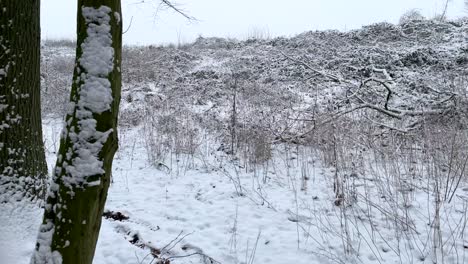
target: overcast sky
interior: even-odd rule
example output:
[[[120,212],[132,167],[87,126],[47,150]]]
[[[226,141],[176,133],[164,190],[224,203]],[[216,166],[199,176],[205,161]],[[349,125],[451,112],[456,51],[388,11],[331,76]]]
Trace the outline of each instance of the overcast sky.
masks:
[[[244,39],[255,32],[261,32],[272,37],[279,36],[292,36],[305,31],[329,29],[347,30],[358,28],[364,25],[384,21],[397,23],[401,14],[410,9],[418,9],[423,15],[430,17],[442,11],[445,0],[287,0],[172,0],[192,16],[197,18],[198,22],[189,22],[180,15],[170,10],[159,9],[159,0],[122,0],[124,31],[132,19],[132,23],[124,38],[124,44],[151,44],[189,42],[200,36],[234,37],[240,39]],[[41,20],[42,28],[42,37],[46,39],[55,38],[75,38],[76,22],[76,0],[42,0]],[[452,0],[449,9],[449,17],[457,17],[463,15],[463,0]]]

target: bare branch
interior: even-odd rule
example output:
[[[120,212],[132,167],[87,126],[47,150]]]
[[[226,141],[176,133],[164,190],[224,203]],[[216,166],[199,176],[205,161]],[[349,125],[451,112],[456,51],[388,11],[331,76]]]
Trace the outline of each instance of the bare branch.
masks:
[[[365,80],[364,80],[362,84],[363,85],[365,85],[370,82],[375,82],[385,87],[387,91],[386,101],[384,105],[384,107],[387,111],[388,109],[388,104],[391,97],[393,93],[391,88],[389,84],[390,81],[386,80],[381,80],[374,78],[369,78]]]
[[[186,11],[183,10],[175,4],[168,0],[161,0],[161,3],[171,9],[178,13],[187,19],[187,20],[192,21],[196,21],[198,20],[194,17],[187,14]]]
[[[132,24],[133,19],[133,15],[130,20],[129,24],[126,30],[124,31],[123,31],[122,35],[128,32]]]

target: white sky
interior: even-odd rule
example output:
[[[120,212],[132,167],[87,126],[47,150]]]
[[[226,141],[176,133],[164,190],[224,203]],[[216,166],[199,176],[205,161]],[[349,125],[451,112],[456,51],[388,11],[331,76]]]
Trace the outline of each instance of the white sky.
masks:
[[[124,44],[140,44],[181,43],[190,42],[200,36],[234,37],[240,39],[244,39],[253,32],[257,31],[268,33],[271,37],[282,36],[292,36],[305,31],[314,30],[332,29],[345,30],[358,28],[364,25],[384,21],[397,23],[401,14],[410,9],[418,9],[423,15],[430,17],[442,11],[445,0],[287,0],[171,0],[176,3],[190,15],[195,17],[200,21],[190,23],[180,15],[170,10],[158,10],[159,0],[122,0],[124,31],[133,17],[132,25],[124,36]],[[75,38],[76,24],[76,0],[42,0],[41,20],[42,28],[42,38]],[[449,17],[458,17],[464,15],[463,0],[452,0],[449,9]]]

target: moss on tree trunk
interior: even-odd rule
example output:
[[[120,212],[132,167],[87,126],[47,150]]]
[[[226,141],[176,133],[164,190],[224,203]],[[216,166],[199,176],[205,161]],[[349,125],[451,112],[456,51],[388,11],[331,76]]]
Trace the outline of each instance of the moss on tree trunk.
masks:
[[[47,171],[42,134],[40,97],[40,0],[0,0],[0,203],[11,199],[20,200],[25,197],[29,199],[42,198],[45,194]]]

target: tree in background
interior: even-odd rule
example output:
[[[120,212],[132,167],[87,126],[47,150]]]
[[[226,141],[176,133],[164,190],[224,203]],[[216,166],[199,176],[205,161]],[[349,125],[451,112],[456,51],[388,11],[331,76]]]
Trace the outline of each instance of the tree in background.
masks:
[[[44,198],[46,186],[47,168],[42,137],[40,94],[40,0],[0,0],[0,202],[5,202],[13,200]]]
[[[92,263],[101,223],[102,215],[109,185],[113,158],[118,146],[117,129],[117,121],[121,84],[121,58],[122,34],[121,5],[120,0],[78,0],[77,45],[75,67],[69,107],[66,117],[65,127],[62,133],[56,167],[53,172],[51,185],[46,200],[45,212],[34,254],[31,263],[78,263],[83,264]]]

